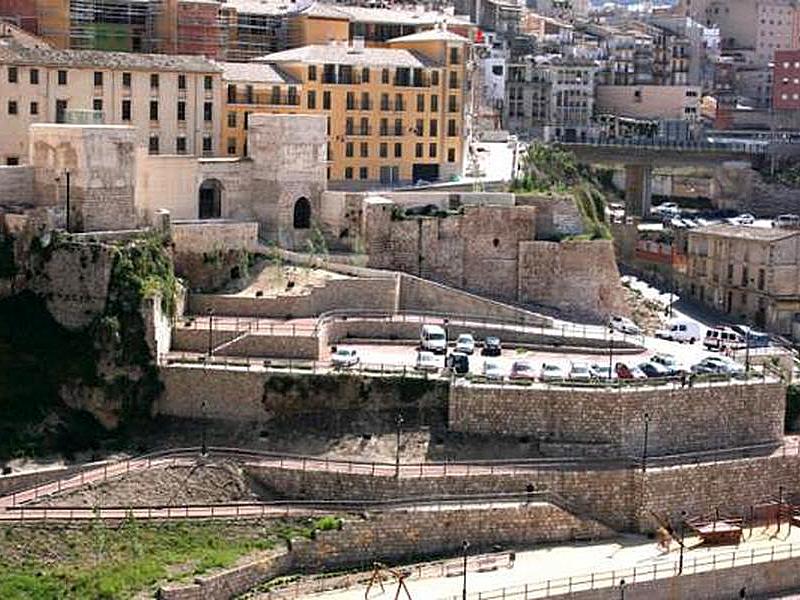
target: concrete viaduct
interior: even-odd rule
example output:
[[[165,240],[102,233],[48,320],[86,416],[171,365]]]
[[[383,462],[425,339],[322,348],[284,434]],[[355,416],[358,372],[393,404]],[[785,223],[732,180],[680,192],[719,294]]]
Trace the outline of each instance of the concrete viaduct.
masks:
[[[560,146],[574,153],[578,162],[585,164],[611,166],[624,166],[626,175],[625,194],[627,213],[631,215],[647,216],[650,212],[652,193],[652,173],[654,167],[692,167],[713,170],[725,163],[733,161],[753,163],[764,158],[767,154],[762,150],[754,150],[751,146],[733,145],[690,144],[684,146],[664,145],[641,145],[602,143],[559,143]]]

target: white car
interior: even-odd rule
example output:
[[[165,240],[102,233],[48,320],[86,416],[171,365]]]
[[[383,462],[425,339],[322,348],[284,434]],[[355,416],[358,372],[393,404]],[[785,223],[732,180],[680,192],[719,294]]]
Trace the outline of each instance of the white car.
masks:
[[[738,223],[742,225],[753,225],[755,222],[755,217],[751,214],[745,213],[737,216]]]
[[[433,372],[438,371],[441,366],[436,356],[431,352],[427,351],[417,352],[417,355],[415,365],[415,369],[420,371]]]
[[[486,360],[483,365],[483,375],[487,380],[494,381],[502,381],[504,378],[504,374],[499,362],[492,360]]]
[[[640,335],[642,330],[631,320],[622,316],[612,315],[609,322],[612,328],[625,334]]]
[[[745,367],[736,362],[723,356],[710,356],[705,358],[691,368],[692,373],[699,374],[720,374],[735,377],[741,377],[745,375]]]
[[[354,366],[360,363],[360,358],[356,350],[354,349],[339,348],[331,357],[330,361],[333,366],[339,368],[345,368]]]
[[[663,353],[659,353],[651,356],[650,362],[658,364],[666,368],[670,376],[678,375],[686,371],[686,370],[678,361],[674,355]]]
[[[594,364],[590,369],[592,378],[596,380],[612,380],[617,379],[616,373],[606,365]]]
[[[544,382],[564,381],[566,377],[565,370],[560,365],[553,363],[544,363],[540,373],[540,380]]]
[[[580,361],[575,361],[570,364],[570,369],[568,377],[571,381],[578,381],[587,382],[591,380],[592,376],[590,367],[588,363]]]
[[[460,334],[457,339],[455,351],[465,354],[470,355],[474,353],[475,346],[475,342],[474,337],[470,334]]]
[[[652,212],[663,215],[676,216],[680,215],[680,210],[679,206],[675,203],[667,202],[653,208]]]

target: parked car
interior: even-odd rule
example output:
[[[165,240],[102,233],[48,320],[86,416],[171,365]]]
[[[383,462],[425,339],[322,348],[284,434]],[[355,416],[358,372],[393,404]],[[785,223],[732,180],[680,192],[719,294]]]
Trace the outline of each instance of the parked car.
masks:
[[[642,330],[631,320],[625,317],[615,315],[610,317],[610,325],[613,329],[627,334],[640,335]]]
[[[435,325],[424,325],[421,330],[420,337],[420,349],[424,351],[428,351],[440,354],[446,353],[447,343],[446,332],[441,326]]]
[[[433,352],[427,351],[421,351],[416,354],[415,369],[420,371],[435,372],[440,368],[440,364]]]
[[[722,356],[713,356],[705,358],[698,363],[692,366],[691,371],[696,374],[715,374],[726,375],[734,377],[739,377],[744,376],[745,370],[743,366],[734,361]]]
[[[510,379],[515,380],[536,380],[536,375],[535,370],[532,363],[530,361],[522,360],[518,360],[513,363],[509,376]]]
[[[693,321],[677,319],[670,322],[667,327],[656,331],[655,336],[662,339],[692,344],[701,339],[701,332],[699,324]]]
[[[744,346],[752,348],[761,348],[770,346],[771,342],[770,336],[767,333],[754,330],[748,326],[744,325],[732,325],[731,328],[742,336]]]
[[[729,327],[722,326],[718,327],[709,328],[706,333],[703,344],[709,350],[737,349],[745,347],[744,338],[741,334]]]
[[[644,379],[647,377],[637,366],[629,366],[619,361],[615,366],[615,372],[618,379],[627,380]]]
[[[458,352],[469,355],[473,354],[475,347],[475,342],[474,337],[470,334],[462,334],[458,336],[456,342],[456,346],[455,350]]]
[[[462,375],[469,372],[469,358],[467,355],[460,352],[452,352],[446,359],[445,365],[458,375]]]
[[[360,358],[356,349],[338,348],[331,356],[330,363],[337,368],[345,368],[354,366],[360,363]]]
[[[737,217],[737,220],[740,225],[753,225],[755,222],[755,217],[751,214],[747,213],[743,213]]]
[[[617,378],[617,376],[613,369],[612,369],[607,365],[603,365],[595,364],[590,367],[591,374],[593,379],[598,380],[612,380]]]
[[[647,378],[664,378],[670,376],[669,370],[664,366],[656,362],[646,361],[639,364],[638,368],[645,374]]]
[[[560,365],[553,363],[544,363],[540,373],[540,380],[544,382],[551,382],[564,381],[566,377],[566,372]]]
[[[677,376],[687,371],[677,360],[673,355],[661,353],[651,357],[650,362],[663,366],[668,372],[668,376]]]
[[[492,381],[502,381],[504,378],[504,374],[500,364],[496,361],[490,360],[484,361],[483,370],[483,374],[486,379]]]
[[[587,382],[591,380],[591,371],[588,363],[580,361],[575,361],[570,363],[570,368],[568,378],[573,381],[578,381]]]
[[[671,202],[666,202],[652,208],[652,212],[663,215],[678,216],[680,215],[680,210],[679,206],[675,203]]]
[[[800,227],[800,216],[793,214],[783,214],[776,217],[772,222],[772,226],[778,228],[793,228]]]
[[[489,336],[485,338],[483,346],[481,353],[484,356],[500,356],[502,352],[502,347],[501,342],[499,338],[495,336]]]

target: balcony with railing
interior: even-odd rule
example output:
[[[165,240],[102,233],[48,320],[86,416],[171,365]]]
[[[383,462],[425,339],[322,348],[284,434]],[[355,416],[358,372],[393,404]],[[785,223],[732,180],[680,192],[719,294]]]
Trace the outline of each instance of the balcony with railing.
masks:
[[[300,106],[300,94],[296,93],[284,92],[277,94],[273,92],[257,92],[250,94],[231,93],[229,90],[228,97],[228,104],[263,105],[275,105]]]

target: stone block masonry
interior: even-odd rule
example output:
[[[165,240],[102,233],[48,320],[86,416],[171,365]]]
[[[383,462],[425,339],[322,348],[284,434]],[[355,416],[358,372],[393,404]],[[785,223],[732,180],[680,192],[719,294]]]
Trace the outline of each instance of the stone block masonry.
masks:
[[[452,431],[484,435],[529,436],[544,443],[561,445],[575,454],[598,444],[621,457],[640,457],[644,446],[644,414],[649,415],[648,438],[648,453],[652,455],[723,449],[766,443],[778,443],[782,440],[786,387],[779,383],[753,383],[677,389],[665,388],[634,390],[515,388],[466,385],[451,386],[448,406],[448,424]]]
[[[27,166],[0,166],[0,206],[7,205],[34,204],[34,197],[33,193],[34,171],[33,167]]]
[[[200,418],[203,404],[206,418],[249,423],[272,423],[295,427],[313,427],[330,430],[363,432],[365,427],[394,427],[396,415],[400,411],[409,425],[443,426],[446,418],[447,383],[416,378],[386,377],[365,377],[345,375],[298,375],[171,365],[160,369],[164,389],[154,408],[155,414],[190,419]]]
[[[347,518],[340,531],[319,532],[316,542],[299,544],[294,552],[296,565],[312,572],[347,566],[371,567],[374,562],[399,562],[425,556],[437,556],[458,555],[463,539],[469,539],[472,552],[486,552],[497,546],[520,549],[536,544],[582,539],[599,539],[611,537],[614,533],[610,528],[589,519],[583,519],[547,502],[531,502],[518,504],[437,509],[433,506],[416,510],[400,510],[367,515],[367,519]]]
[[[132,229],[136,227],[135,197],[136,131],[133,127],[103,125],[89,126],[46,124],[35,124],[30,127],[30,162],[35,168],[35,193],[48,204],[64,203],[66,196],[66,169],[70,172],[71,217],[71,231],[94,231]]]

